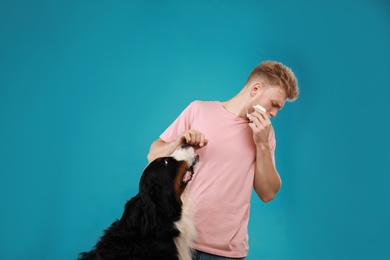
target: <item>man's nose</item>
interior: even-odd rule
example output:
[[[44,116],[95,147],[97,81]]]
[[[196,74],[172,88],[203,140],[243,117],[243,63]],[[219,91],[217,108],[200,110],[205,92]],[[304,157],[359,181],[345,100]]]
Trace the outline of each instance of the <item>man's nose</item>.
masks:
[[[269,112],[269,113],[271,117],[275,118],[277,116],[278,110],[276,109],[274,109]]]

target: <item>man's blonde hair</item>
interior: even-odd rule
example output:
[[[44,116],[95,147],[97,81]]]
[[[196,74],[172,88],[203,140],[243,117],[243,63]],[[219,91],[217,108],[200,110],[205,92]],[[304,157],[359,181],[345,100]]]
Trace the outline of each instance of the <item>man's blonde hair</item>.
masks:
[[[287,95],[287,100],[293,101],[298,98],[299,92],[297,80],[293,72],[290,68],[279,62],[271,61],[264,61],[256,67],[253,70],[250,74],[247,82],[257,78],[260,78],[266,82],[263,83],[275,86],[279,86],[283,87],[286,91]]]

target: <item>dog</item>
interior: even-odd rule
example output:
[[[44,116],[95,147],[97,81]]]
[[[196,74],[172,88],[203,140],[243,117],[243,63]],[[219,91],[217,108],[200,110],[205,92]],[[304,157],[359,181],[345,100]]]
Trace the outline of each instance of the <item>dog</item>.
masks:
[[[199,161],[199,157],[192,146],[184,144],[176,149],[170,156],[157,158],[144,169],[139,184],[139,192],[125,204],[124,211],[122,217],[105,230],[102,236],[91,251],[79,253],[79,260],[178,260],[191,260],[192,251],[191,243],[196,237],[196,233],[191,216],[190,202],[185,191],[194,174],[194,167]]]

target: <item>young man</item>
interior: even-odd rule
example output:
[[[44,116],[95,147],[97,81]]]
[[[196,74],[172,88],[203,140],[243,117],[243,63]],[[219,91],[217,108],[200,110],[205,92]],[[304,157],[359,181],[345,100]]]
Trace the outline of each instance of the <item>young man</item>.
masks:
[[[298,96],[298,87],[295,75],[289,68],[279,62],[271,61],[266,61],[255,67],[241,91],[232,98],[224,102],[217,102],[193,101],[161,135],[159,139],[152,143],[147,159],[151,161],[158,157],[170,155],[180,145],[185,142],[196,147],[201,161],[197,169],[188,191],[193,203],[193,215],[198,237],[193,245],[196,250],[193,259],[245,259],[248,252],[248,236],[247,227],[249,219],[250,200],[253,187],[260,199],[264,202],[270,202],[281,187],[281,180],[275,166],[274,154],[276,143],[270,117],[276,117],[278,112],[284,105],[286,101],[294,101]],[[260,108],[253,108],[256,104],[264,108],[265,112]]]

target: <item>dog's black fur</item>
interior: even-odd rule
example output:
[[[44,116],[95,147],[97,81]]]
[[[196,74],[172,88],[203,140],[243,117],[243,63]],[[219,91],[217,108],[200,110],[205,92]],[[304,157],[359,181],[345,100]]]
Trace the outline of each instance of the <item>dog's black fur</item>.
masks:
[[[178,161],[172,157],[163,157],[155,160],[146,167],[140,179],[139,190],[138,194],[126,203],[122,217],[105,230],[103,235],[91,251],[79,254],[79,260],[138,260],[155,259],[179,260],[177,249],[175,245],[174,238],[180,235],[180,231],[176,228],[174,223],[181,218],[182,206],[182,202],[180,198],[187,184],[183,179],[185,172],[192,169],[190,165],[185,161]]]

